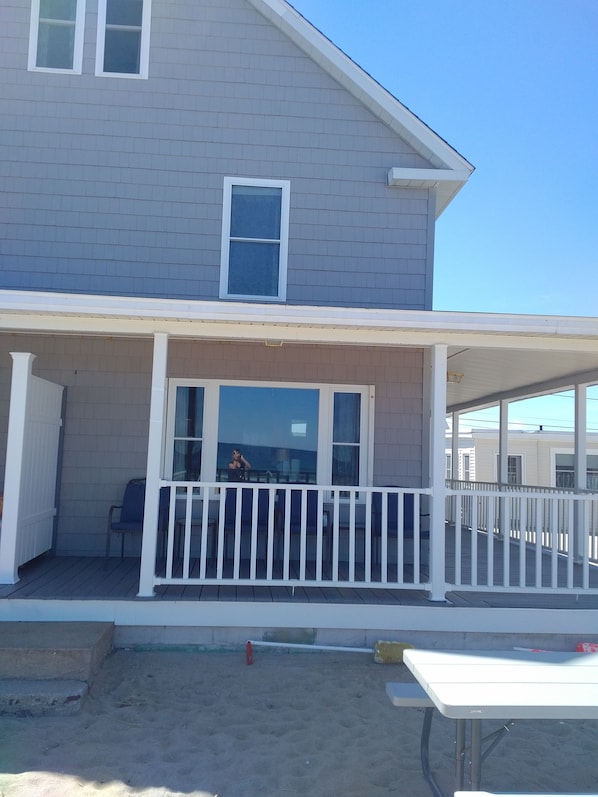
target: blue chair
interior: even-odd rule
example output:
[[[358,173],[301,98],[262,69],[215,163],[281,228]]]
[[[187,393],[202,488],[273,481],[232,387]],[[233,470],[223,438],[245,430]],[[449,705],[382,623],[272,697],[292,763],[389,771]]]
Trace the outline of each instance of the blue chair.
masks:
[[[109,512],[107,528],[106,549],[105,555],[109,558],[112,538],[112,534],[121,534],[121,560],[124,556],[125,536],[129,534],[142,534],[143,527],[146,482],[145,478],[137,478],[131,480],[127,483],[121,505],[111,505]],[[170,488],[166,487],[160,489],[159,516],[159,531],[164,532],[167,526],[168,519],[169,497]],[[121,510],[116,521],[115,516],[117,510]]]
[[[377,543],[378,552],[382,534],[382,512],[383,500],[386,500],[387,539],[396,539],[398,534],[399,494],[393,492],[386,494],[379,492],[372,492],[372,513],[371,518],[372,537]],[[408,540],[414,540],[414,493],[403,493],[403,539]],[[420,542],[429,538],[429,532],[420,528]]]
[[[290,489],[290,497],[289,506],[287,510],[287,490],[281,489],[278,495],[278,508],[281,545],[286,525],[286,512],[290,512],[289,526],[291,537],[301,534],[302,518],[302,490],[296,489]],[[307,489],[306,506],[305,529],[306,536],[316,536],[318,527],[318,491]],[[326,516],[323,517],[323,533],[326,551],[329,557],[330,544]],[[299,550],[291,544],[290,559],[299,557],[292,555]]]
[[[240,534],[247,540],[252,528],[253,496],[254,489],[248,487],[238,488],[227,487],[226,492],[224,513],[224,530],[229,540],[235,532],[237,516],[237,496],[239,489],[241,492],[240,519]],[[270,496],[270,490],[264,487],[258,490],[257,511],[257,526],[258,538],[267,532]],[[225,559],[228,553],[227,546],[225,542]]]

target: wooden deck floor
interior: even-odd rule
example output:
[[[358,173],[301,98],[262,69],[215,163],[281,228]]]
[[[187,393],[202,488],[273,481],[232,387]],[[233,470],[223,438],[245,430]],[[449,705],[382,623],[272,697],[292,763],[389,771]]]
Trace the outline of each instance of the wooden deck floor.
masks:
[[[366,604],[373,605],[436,606],[440,609],[448,605],[485,608],[493,607],[516,608],[598,609],[598,594],[577,595],[559,594],[480,592],[455,591],[447,594],[449,603],[430,603],[426,592],[414,590],[369,589],[325,587],[320,588],[245,586],[208,586],[171,586],[158,588],[156,597],[148,600],[171,601],[221,601]],[[139,558],[131,558],[106,560],[102,557],[59,557],[45,555],[20,568],[20,581],[14,585],[0,585],[0,599],[98,601],[143,600],[137,598],[139,571]]]

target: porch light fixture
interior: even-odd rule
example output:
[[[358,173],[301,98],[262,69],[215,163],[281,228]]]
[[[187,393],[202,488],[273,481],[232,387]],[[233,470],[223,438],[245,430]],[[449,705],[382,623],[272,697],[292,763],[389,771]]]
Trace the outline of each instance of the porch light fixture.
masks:
[[[455,372],[447,371],[447,383],[456,384],[460,384],[463,378],[464,374],[459,372]]]

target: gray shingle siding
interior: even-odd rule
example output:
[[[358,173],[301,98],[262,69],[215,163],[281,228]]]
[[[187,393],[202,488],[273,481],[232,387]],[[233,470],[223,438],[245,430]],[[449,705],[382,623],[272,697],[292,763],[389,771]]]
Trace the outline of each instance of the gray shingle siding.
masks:
[[[152,358],[152,343],[149,339],[58,336],[0,335],[0,451],[6,447],[10,385],[10,350],[36,351],[35,374],[65,386],[67,395],[56,552],[60,555],[98,555],[104,550],[107,513],[111,504],[120,502],[124,484],[132,477],[143,476],[146,470]],[[232,379],[329,382],[340,384],[371,384],[375,386],[374,484],[420,485],[424,478],[422,471],[423,423],[423,355],[420,349],[399,348],[286,346],[272,349],[259,344],[237,344],[202,341],[170,341],[168,376],[205,379]],[[4,476],[4,461],[0,456],[0,481]]]
[[[387,188],[386,175],[391,166],[420,167],[429,165],[244,0],[153,0],[149,81],[94,76],[96,1],[88,0],[82,76],[27,71],[30,1],[13,0],[3,11],[0,54],[0,218],[0,288],[217,300],[219,288],[223,181],[224,175],[291,180],[291,201],[287,303],[431,309],[431,280],[434,213],[426,190]]]

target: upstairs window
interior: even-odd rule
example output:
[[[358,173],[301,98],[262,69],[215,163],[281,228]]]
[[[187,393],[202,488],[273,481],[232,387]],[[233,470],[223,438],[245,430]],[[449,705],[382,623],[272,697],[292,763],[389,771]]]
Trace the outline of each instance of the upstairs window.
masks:
[[[32,70],[53,71],[66,71],[80,74],[82,69],[83,35],[85,8],[85,0],[32,0],[28,69]]]
[[[286,296],[286,276],[288,239],[290,182],[286,181],[256,180],[225,178],[224,193],[220,297],[225,298],[272,300],[284,300]]]
[[[151,0],[99,0],[98,9],[98,34],[96,56],[96,75],[148,78]]]

